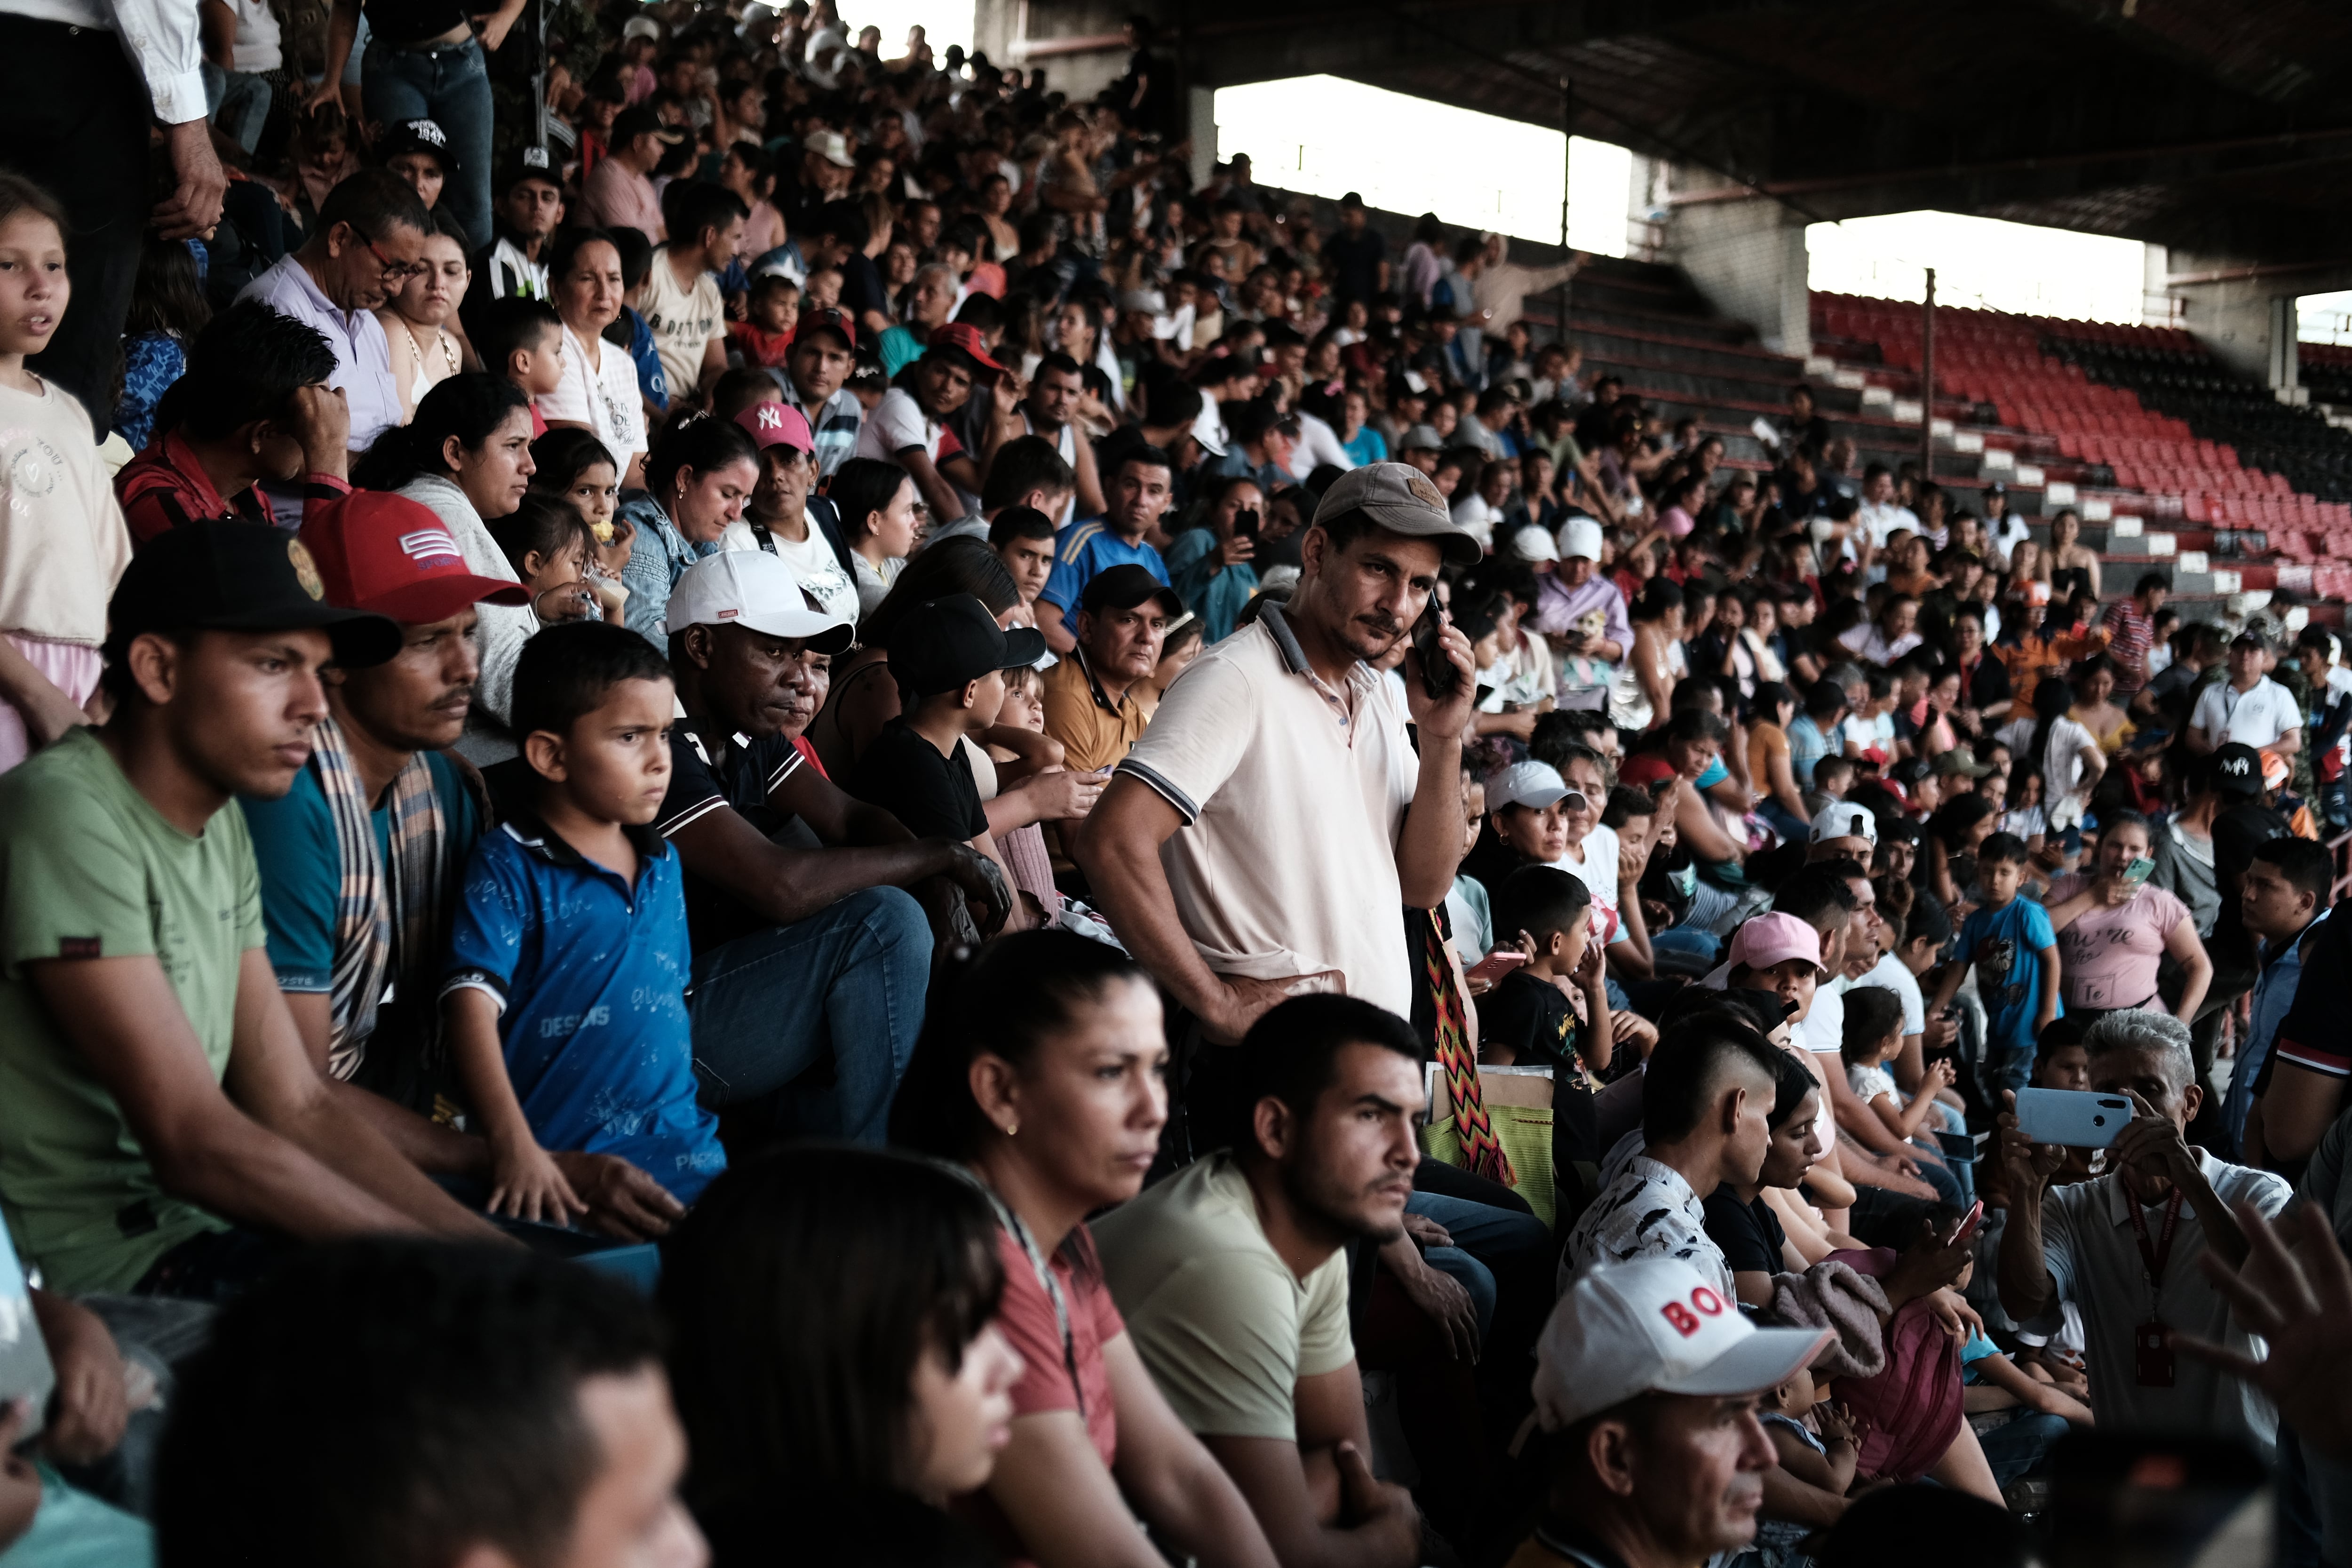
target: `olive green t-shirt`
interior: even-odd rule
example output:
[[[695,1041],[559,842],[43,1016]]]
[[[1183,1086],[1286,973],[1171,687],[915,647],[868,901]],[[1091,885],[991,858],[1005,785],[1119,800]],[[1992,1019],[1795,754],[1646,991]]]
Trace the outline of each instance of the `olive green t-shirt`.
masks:
[[[230,803],[194,838],[178,830],[135,790],[91,731],[80,728],[0,778],[0,1207],[26,1264],[42,1268],[48,1288],[68,1293],[129,1289],[172,1247],[224,1222],[164,1193],[115,1100],[63,1033],[26,978],[31,962],[152,955],[163,965],[215,1082],[229,1061],[241,953],[266,944],[257,870],[242,814]]]
[[[1229,1152],[1219,1152],[1149,1189],[1090,1226],[1108,1284],[1138,1352],[1175,1414],[1195,1435],[1297,1440],[1295,1390],[1299,1380],[1340,1370],[1355,1356],[1348,1319],[1349,1274],[1346,1252],[1339,1250],[1301,1281],[1266,1238],[1247,1179]]]

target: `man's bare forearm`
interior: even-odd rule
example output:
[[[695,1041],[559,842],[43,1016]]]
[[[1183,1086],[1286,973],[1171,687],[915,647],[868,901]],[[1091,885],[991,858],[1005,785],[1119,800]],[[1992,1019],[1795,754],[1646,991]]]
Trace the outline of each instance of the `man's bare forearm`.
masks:
[[[2037,1180],[2012,1196],[2000,1243],[1997,1277],[1999,1295],[2004,1311],[2021,1324],[2049,1310],[2055,1288],[2043,1257],[2042,1202],[2046,1184]]]

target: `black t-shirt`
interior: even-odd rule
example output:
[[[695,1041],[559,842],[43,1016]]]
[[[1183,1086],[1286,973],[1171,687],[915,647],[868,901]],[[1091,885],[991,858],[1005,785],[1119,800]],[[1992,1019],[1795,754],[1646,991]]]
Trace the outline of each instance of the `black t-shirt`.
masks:
[[[1784,1271],[1782,1250],[1786,1232],[1778,1218],[1760,1195],[1751,1203],[1742,1203],[1729,1186],[1721,1185],[1703,1202],[1705,1230],[1724,1254],[1727,1268],[1735,1273],[1759,1271],[1774,1275]]]
[[[437,38],[469,22],[471,10],[447,0],[365,0],[364,10],[372,37],[391,46],[413,45]]]
[[[886,289],[877,266],[872,258],[859,252],[849,256],[842,266],[844,280],[840,294],[840,307],[857,325],[861,335],[866,331],[863,317],[868,310],[887,315],[890,314]]]
[[[961,746],[946,756],[900,717],[887,724],[859,760],[845,787],[852,795],[889,811],[910,832],[919,837],[946,837],[971,841],[989,830],[986,816],[966,752]]]
[[[2255,965],[2254,943],[2243,926],[2242,901],[2235,889],[2250,867],[2255,850],[2273,837],[2290,836],[2292,829],[2284,816],[2252,799],[2222,809],[2217,814],[2211,830],[2215,874],[2221,902],[2208,947],[2218,969],[2245,971]]]
[[[1327,262],[1333,271],[1335,296],[1341,300],[1360,300],[1369,302],[1377,290],[1379,264],[1386,258],[1386,242],[1381,235],[1368,226],[1360,235],[1351,236],[1344,228],[1327,239],[1322,248]]]
[[[732,809],[765,838],[800,847],[822,847],[822,843],[800,818],[776,810],[769,802],[770,792],[807,763],[806,758],[791,739],[779,735],[752,739],[738,734],[729,738],[722,752],[713,755],[701,739],[682,721],[671,731],[672,775],[654,824],[665,839],[718,811]],[[732,895],[684,867],[683,886],[692,946],[698,954],[775,923],[741,904]]]
[[[1572,1162],[1598,1163],[1606,1152],[1599,1146],[1593,1103],[1594,1083],[1580,1051],[1583,1026],[1564,994],[1551,982],[1515,969],[1477,1002],[1481,1042],[1511,1049],[1518,1066],[1553,1068],[1554,1164],[1563,1170]]]

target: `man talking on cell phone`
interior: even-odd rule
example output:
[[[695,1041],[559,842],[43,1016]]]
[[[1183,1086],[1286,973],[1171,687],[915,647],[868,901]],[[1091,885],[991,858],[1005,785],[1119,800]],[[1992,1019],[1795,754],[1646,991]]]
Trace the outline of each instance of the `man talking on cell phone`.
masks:
[[[1171,690],[1080,831],[1072,852],[1122,941],[1176,1001],[1179,1059],[1198,1041],[1184,1097],[1193,1152],[1223,1146],[1237,1124],[1234,1047],[1259,1016],[1298,989],[1339,990],[1409,1016],[1413,979],[1401,908],[1434,908],[1450,889],[1463,841],[1460,737],[1470,718],[1474,683],[1468,642],[1446,626],[1437,645],[1457,676],[1451,694],[1433,696],[1419,652],[1405,657],[1405,703],[1371,667],[1408,636],[1433,593],[1441,563],[1474,564],[1483,552],[1426,477],[1404,464],[1377,463],[1349,471],[1327,490],[1302,542],[1302,578],[1287,606],[1265,605],[1257,621],[1206,650]],[[1405,729],[1418,726],[1418,757]]]

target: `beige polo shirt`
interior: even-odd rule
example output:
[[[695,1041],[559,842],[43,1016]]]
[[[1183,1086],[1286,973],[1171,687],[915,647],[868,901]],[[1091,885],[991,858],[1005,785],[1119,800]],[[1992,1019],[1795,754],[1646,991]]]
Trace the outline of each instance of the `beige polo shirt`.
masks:
[[[1266,1238],[1249,1184],[1230,1153],[1219,1152],[1147,1190],[1090,1226],[1109,1289],[1135,1347],[1174,1413],[1195,1435],[1296,1440],[1295,1389],[1299,1379],[1336,1372],[1354,1359],[1348,1313],[1347,1254],[1340,1248],[1303,1280],[1294,1275]]]
[[[1341,973],[1347,993],[1409,1016],[1412,982],[1395,856],[1397,840],[1419,773],[1402,704],[1390,684],[1360,662],[1351,667],[1340,691],[1326,687],[1312,674],[1279,609],[1269,605],[1260,620],[1206,649],[1177,680],[1118,770],[1153,788],[1181,813],[1185,823],[1160,851],[1181,923],[1204,962],[1216,973],[1268,980],[1326,970]]]

